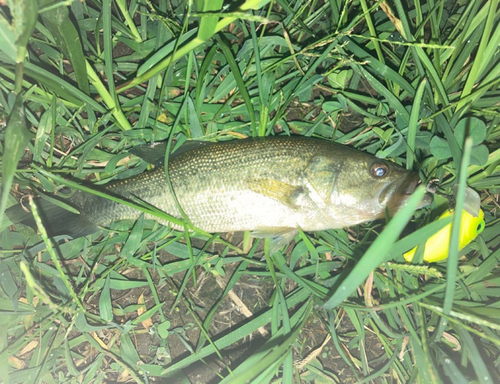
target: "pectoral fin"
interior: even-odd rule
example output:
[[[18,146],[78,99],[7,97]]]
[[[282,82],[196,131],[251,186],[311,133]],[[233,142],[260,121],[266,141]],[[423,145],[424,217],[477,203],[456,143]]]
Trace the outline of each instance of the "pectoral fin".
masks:
[[[277,201],[293,209],[297,209],[301,200],[304,198],[307,193],[303,187],[291,185],[281,181],[273,179],[253,179],[247,181],[249,188],[253,191]]]
[[[283,227],[260,227],[250,233],[251,236],[257,238],[272,238],[270,250],[271,254],[279,250],[284,246],[291,242],[299,231],[295,228]]]
[[[282,236],[289,234],[293,232],[295,233],[298,231],[294,228],[286,227],[259,227],[251,232],[250,234],[252,237],[259,238],[274,238]]]

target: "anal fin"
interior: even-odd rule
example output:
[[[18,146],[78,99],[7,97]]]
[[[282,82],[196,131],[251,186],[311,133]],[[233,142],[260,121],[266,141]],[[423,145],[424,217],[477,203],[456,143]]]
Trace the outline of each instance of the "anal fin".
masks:
[[[298,233],[298,231],[296,228],[284,227],[260,227],[250,233],[251,236],[257,238],[272,238],[270,252],[273,253],[279,250],[286,245],[292,241]]]

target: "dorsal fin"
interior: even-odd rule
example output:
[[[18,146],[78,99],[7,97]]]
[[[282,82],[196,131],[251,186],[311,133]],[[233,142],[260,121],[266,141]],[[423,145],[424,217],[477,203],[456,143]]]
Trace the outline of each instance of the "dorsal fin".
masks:
[[[165,153],[166,149],[167,141],[163,142],[158,142],[151,144],[138,145],[130,149],[128,152],[133,155],[137,156],[141,158],[148,163],[157,166],[161,166],[164,162]]]
[[[167,145],[167,141],[150,144],[139,145],[132,148],[128,151],[131,154],[141,158],[150,164],[157,166],[163,165]],[[192,150],[215,144],[213,142],[194,140],[190,140],[183,143],[170,155],[170,160],[180,155]]]

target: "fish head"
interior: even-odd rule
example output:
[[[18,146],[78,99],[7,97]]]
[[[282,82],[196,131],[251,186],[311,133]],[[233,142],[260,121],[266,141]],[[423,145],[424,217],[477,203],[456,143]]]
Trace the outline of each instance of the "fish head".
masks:
[[[353,156],[346,156],[338,172],[331,190],[331,206],[336,217],[343,216],[342,226],[348,226],[385,217],[386,209],[392,216],[404,205],[420,182],[418,174],[407,170],[394,163],[368,155],[359,153]],[[432,202],[432,195],[427,193],[418,208],[426,206]]]

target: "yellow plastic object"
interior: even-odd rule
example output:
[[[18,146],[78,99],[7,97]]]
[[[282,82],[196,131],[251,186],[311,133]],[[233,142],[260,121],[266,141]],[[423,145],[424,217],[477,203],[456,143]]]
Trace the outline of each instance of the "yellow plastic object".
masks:
[[[450,223],[428,239],[425,245],[424,255],[423,260],[427,262],[435,262],[447,259],[449,250],[451,229],[452,224]],[[461,224],[459,240],[459,248],[460,250],[466,246],[480,234],[484,228],[485,224],[484,219],[484,212],[480,209],[477,217],[472,216],[471,214],[464,210],[462,212]],[[416,247],[404,254],[404,257],[407,262],[411,262],[415,254],[417,247]],[[438,218],[440,219],[449,216],[453,213],[453,210],[447,210]]]

